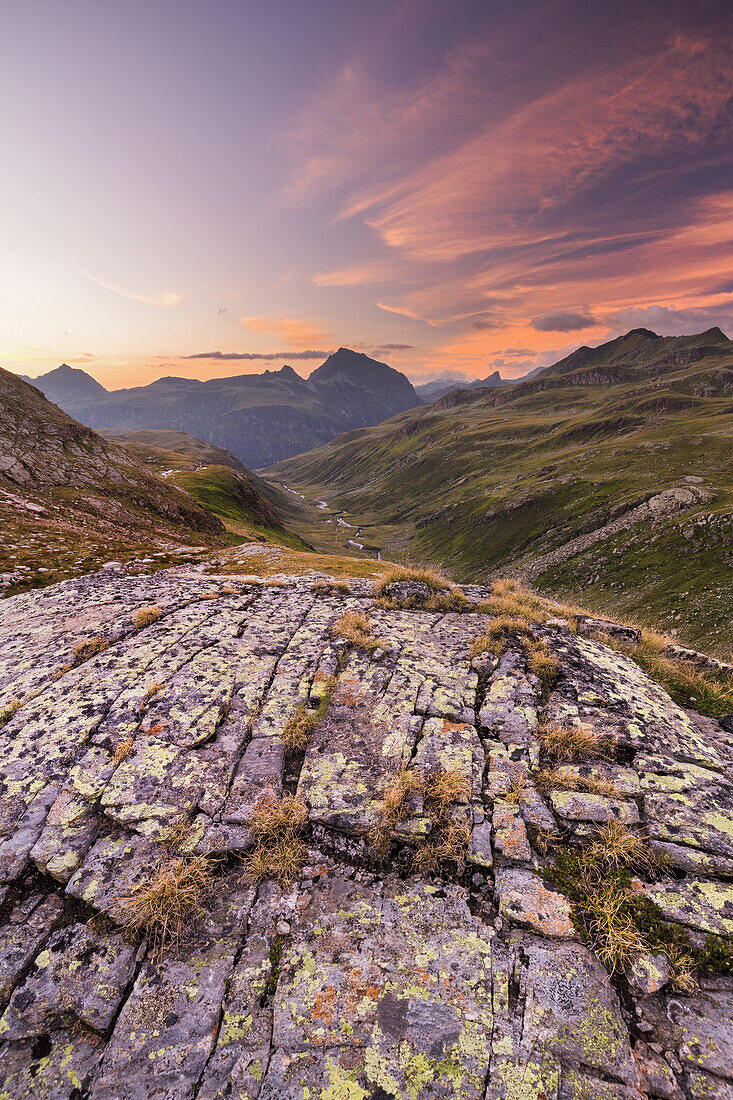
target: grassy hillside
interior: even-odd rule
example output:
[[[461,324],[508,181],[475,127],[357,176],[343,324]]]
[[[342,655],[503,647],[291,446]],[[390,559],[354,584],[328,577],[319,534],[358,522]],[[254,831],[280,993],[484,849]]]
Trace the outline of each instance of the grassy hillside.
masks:
[[[277,490],[252,473],[228,451],[183,432],[168,430],[138,430],[124,433],[104,432],[105,437],[116,441],[138,460],[153,470],[168,483],[184,490],[195,501],[220,519],[233,541],[244,541],[276,543],[298,549],[308,548],[300,537],[291,533],[283,523],[282,513],[291,514],[291,505],[285,493]]]
[[[733,344],[719,332],[665,340],[639,330],[600,349],[584,349],[519,388],[447,394],[432,406],[407,412],[374,428],[352,432],[315,451],[272,467],[267,475],[345,512],[361,529],[365,547],[379,548],[384,554],[439,562],[459,580],[483,580],[498,573],[523,572],[542,590],[603,609],[653,622],[689,641],[727,654],[733,643]]]

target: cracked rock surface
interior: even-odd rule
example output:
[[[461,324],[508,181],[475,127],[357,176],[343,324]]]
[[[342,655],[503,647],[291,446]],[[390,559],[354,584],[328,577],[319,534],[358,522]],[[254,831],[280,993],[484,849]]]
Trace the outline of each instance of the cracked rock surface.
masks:
[[[733,1097],[733,979],[702,974],[694,991],[676,989],[664,956],[644,955],[626,973],[610,975],[577,928],[571,902],[542,875],[550,859],[540,839],[553,832],[579,845],[608,820],[642,831],[664,862],[654,882],[639,883],[667,920],[693,938],[733,935],[733,789],[729,735],[714,721],[683,711],[627,657],[556,622],[534,629],[559,661],[559,680],[545,695],[518,648],[497,660],[471,658],[471,645],[491,621],[477,606],[487,592],[467,587],[468,610],[448,613],[380,608],[367,581],[351,580],[349,592],[313,590],[313,577],[283,577],[279,583],[183,570],[133,577],[107,571],[8,599],[0,611],[0,1099],[284,1100],[595,1100],[688,1099]],[[405,767],[459,774],[464,789],[451,813],[469,831],[466,865],[433,875],[414,873],[409,856],[430,834],[430,817],[416,796],[381,861],[370,842],[385,788]],[[172,854],[212,857],[213,888],[178,944],[159,957],[122,929],[130,893]],[[308,806],[307,862],[290,886],[247,882],[240,857],[253,847],[252,812],[265,794],[298,793]],[[544,724],[588,726],[617,745],[617,759],[564,765],[568,789],[542,793],[533,780],[542,762],[538,732]],[[283,734],[300,704],[318,704],[320,685],[336,674],[331,704],[304,751],[287,752]],[[330,628],[347,611],[367,613],[380,649],[339,651]],[[579,776],[612,783],[613,796],[577,790]]]

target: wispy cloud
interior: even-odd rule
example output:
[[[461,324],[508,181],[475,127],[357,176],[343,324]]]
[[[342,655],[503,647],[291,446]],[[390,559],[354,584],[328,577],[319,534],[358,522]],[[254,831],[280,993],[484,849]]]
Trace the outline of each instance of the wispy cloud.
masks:
[[[182,295],[171,290],[155,295],[146,295],[127,289],[106,281],[82,269],[77,267],[77,273],[107,290],[121,297],[144,304],[166,308],[177,306],[183,299]]]
[[[296,350],[269,352],[233,352],[213,351],[196,353],[180,356],[181,359],[192,360],[202,359],[209,360],[233,361],[238,360],[281,360],[285,361],[292,360],[325,359],[331,354],[330,350],[319,350],[308,349],[304,350]]]

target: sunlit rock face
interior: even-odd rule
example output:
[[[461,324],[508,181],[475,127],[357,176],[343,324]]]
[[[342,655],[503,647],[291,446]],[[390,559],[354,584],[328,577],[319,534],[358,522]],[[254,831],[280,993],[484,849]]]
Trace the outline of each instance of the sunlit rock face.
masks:
[[[477,1098],[554,1100],[725,1097],[733,1095],[733,988],[727,976],[702,971],[684,988],[664,951],[643,949],[610,976],[594,933],[552,871],[559,852],[583,853],[609,822],[624,825],[664,860],[631,878],[629,889],[652,900],[662,925],[684,933],[693,947],[733,934],[733,805],[729,737],[718,723],[683,711],[627,657],[557,621],[531,627],[559,662],[554,685],[541,687],[517,641],[498,659],[471,656],[473,640],[491,626],[482,588],[466,588],[464,610],[449,613],[379,607],[370,581],[350,580],[347,592],[314,584],[315,576],[280,578],[281,583],[182,568],[143,577],[108,571],[0,603],[0,922],[0,1058],[3,1098],[288,1098],[306,1100]],[[161,951],[123,930],[131,900],[160,865],[199,856],[210,859],[211,884],[179,938]],[[247,877],[259,804],[284,793],[299,795],[308,807],[304,862],[288,885]],[[384,818],[384,796],[406,771],[429,777],[450,774],[457,786],[441,825],[419,784],[408,798],[381,855],[373,839]],[[542,735],[548,727],[589,729],[613,747],[605,756],[556,764],[552,789]],[[317,703],[334,676],[331,703],[304,749],[288,751],[287,729],[299,706]],[[345,612],[365,612],[379,645],[371,652],[341,643],[331,628]],[[460,853],[431,867],[422,857],[448,820],[465,840]]]

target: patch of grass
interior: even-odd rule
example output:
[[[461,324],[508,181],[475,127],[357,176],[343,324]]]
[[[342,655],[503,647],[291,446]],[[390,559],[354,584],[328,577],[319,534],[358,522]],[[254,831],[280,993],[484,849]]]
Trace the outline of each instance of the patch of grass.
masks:
[[[619,821],[612,821],[598,828],[587,853],[587,859],[591,862],[609,869],[629,868],[638,872],[651,873],[658,864],[657,858],[641,834],[633,831]]]
[[[733,713],[733,677],[729,673],[706,671],[667,656],[664,652],[670,640],[664,636],[643,628],[641,641],[635,644],[604,637],[604,643],[629,656],[653,679],[663,686],[673,700],[681,707],[695,710],[710,717],[717,718]]]
[[[228,556],[209,570],[218,574],[241,574],[265,577],[275,574],[302,575],[310,571],[324,573],[337,579],[374,579],[383,571],[387,563],[369,558],[358,558],[346,556],[295,550],[285,546],[273,544],[269,546],[258,546],[240,557]]]
[[[565,726],[543,725],[538,732],[538,738],[542,749],[547,756],[557,763],[566,763],[591,758],[610,759],[613,755],[615,744],[611,737],[594,733],[590,727],[584,725],[576,726]]]
[[[135,627],[139,629],[143,628],[159,620],[162,615],[162,611],[158,605],[151,605],[139,610],[136,616],[135,623]]]
[[[206,857],[201,856],[182,859],[166,859],[151,871],[147,879],[132,889],[122,900],[125,930],[136,937],[143,935],[149,940],[152,957],[160,959],[169,945],[177,949],[183,929],[202,909],[201,903],[213,885],[212,862]]]
[[[93,657],[109,648],[109,643],[100,636],[96,636],[77,643],[74,649],[72,667],[77,667],[89,660]]]
[[[273,879],[286,886],[297,877],[307,857],[307,850],[300,837],[308,822],[308,807],[300,797],[287,794],[279,797],[270,791],[258,801],[250,825],[257,839],[254,849],[244,856],[247,878],[254,882]]]
[[[341,581],[333,581],[331,582],[320,580],[313,583],[310,590],[317,595],[344,594],[350,594],[350,589],[348,583]]]
[[[519,807],[526,797],[525,793],[527,789],[527,784],[522,777],[511,780],[508,790],[501,796],[503,800],[512,805]]]
[[[535,783],[538,789],[544,792],[555,790],[576,791],[597,794],[605,797],[618,798],[624,797],[608,779],[597,777],[569,774],[560,769],[555,769],[543,769],[534,776]]]
[[[134,741],[133,737],[127,737],[116,744],[112,756],[112,762],[116,767],[134,754]]]
[[[407,814],[410,795],[417,793],[422,793],[424,788],[424,776],[418,770],[403,768],[386,786],[383,792],[378,824],[370,831],[370,840],[380,855],[385,854],[390,844],[395,827]]]
[[[13,699],[7,706],[0,711],[0,729],[7,724],[17,712],[21,705],[21,701],[17,699]]]
[[[655,857],[642,836],[615,821],[598,830],[590,846],[582,850],[562,849],[556,852],[555,861],[544,873],[548,881],[567,896],[573,905],[574,922],[581,938],[587,940],[611,973],[625,969],[640,951],[663,953],[669,961],[673,985],[685,993],[696,989],[696,973],[733,974],[733,944],[716,935],[708,935],[702,947],[694,947],[684,926],[665,921],[662,910],[642,892],[634,882],[634,874],[651,875],[655,868]]]
[[[330,676],[322,683],[320,700],[316,708],[310,707],[306,701],[300,703],[291,717],[285,725],[282,736],[287,751],[291,752],[304,750],[310,742],[312,734],[325,717],[337,684],[337,676]]]
[[[479,611],[500,618],[504,617],[517,620],[523,623],[544,623],[549,616],[548,602],[515,579],[508,578],[495,580],[492,585],[491,595],[479,605]]]
[[[267,981],[265,991],[267,995],[274,996],[279,978],[283,953],[284,949],[285,937],[278,934],[274,938],[268,954],[268,959],[270,966],[270,974]]]
[[[362,612],[347,612],[334,622],[330,629],[332,635],[347,640],[352,647],[373,654],[376,650],[388,648],[387,643],[373,634],[371,624],[367,615]]]
[[[402,769],[385,788],[378,822],[370,834],[370,839],[380,857],[386,856],[396,827],[408,814],[412,796],[420,797],[431,823],[430,835],[420,842],[412,856],[412,863],[415,870],[421,873],[435,873],[442,865],[451,864],[459,867],[463,865],[470,835],[468,823],[454,820],[450,816],[451,807],[456,802],[467,800],[470,796],[470,782],[456,770],[441,769],[427,775],[417,769]]]
[[[375,587],[375,596],[385,595],[386,589],[392,584],[400,582],[416,582],[424,584],[435,593],[452,590],[453,585],[443,574],[436,569],[424,566],[414,565],[394,565],[381,576]]]
[[[413,867],[420,874],[435,874],[446,864],[454,866],[459,869],[463,867],[470,838],[470,830],[467,822],[446,821],[427,842],[418,846],[413,855]]]
[[[525,639],[523,646],[527,660],[528,670],[539,679],[543,697],[548,697],[557,682],[560,672],[560,664],[558,659],[552,652],[544,639],[536,640]]]

